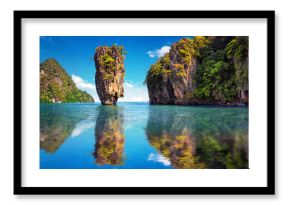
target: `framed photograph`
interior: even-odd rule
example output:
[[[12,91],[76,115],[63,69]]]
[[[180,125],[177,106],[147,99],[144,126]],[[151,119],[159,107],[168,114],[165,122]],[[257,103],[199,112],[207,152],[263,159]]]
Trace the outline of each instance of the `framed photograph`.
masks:
[[[275,11],[14,11],[14,194],[165,194],[275,194],[275,54]]]

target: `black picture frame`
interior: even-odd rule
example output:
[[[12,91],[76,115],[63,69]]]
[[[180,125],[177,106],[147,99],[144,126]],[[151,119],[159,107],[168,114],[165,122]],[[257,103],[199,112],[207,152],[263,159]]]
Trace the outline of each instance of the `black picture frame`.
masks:
[[[207,194],[216,195],[224,194],[229,195],[240,195],[244,194],[251,195],[271,195],[275,194],[275,11],[14,11],[14,194],[19,195],[45,195],[49,194],[62,195],[120,195],[146,195],[203,195]],[[22,58],[21,50],[22,46],[21,37],[21,33],[22,19],[31,19],[35,18],[41,19],[70,18],[134,18],[138,19],[145,18],[200,18],[223,19],[227,18],[238,19],[267,19],[267,152],[267,187],[22,187],[22,162],[21,158],[22,154],[21,146],[22,142],[22,109],[21,111],[23,94],[21,90],[22,86],[21,78],[23,71],[21,66]]]

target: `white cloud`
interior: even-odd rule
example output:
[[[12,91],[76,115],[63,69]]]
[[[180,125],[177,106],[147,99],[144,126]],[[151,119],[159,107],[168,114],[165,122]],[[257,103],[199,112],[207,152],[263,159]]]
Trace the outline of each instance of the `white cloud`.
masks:
[[[91,84],[87,82],[83,79],[80,77],[73,74],[72,77],[73,80],[79,89],[88,89],[86,88],[91,89],[95,89],[95,85]]]
[[[72,79],[76,85],[78,89],[83,90],[81,91],[86,91],[88,93],[94,98],[95,102],[99,102],[100,101],[97,95],[95,85],[90,83],[89,83],[83,79],[79,76],[72,74]]]
[[[172,165],[171,164],[170,160],[163,156],[164,155],[158,154],[150,153],[148,157],[148,161],[152,161],[161,163],[166,166]]]
[[[145,85],[141,84],[137,84],[129,81],[125,81],[124,86],[124,97],[117,100],[120,102],[148,102],[149,99],[148,94],[147,88]]]
[[[135,86],[133,84],[129,82],[126,82],[124,83],[125,87],[132,88]]]
[[[163,46],[163,47],[157,50],[156,52],[158,57],[162,57],[163,56],[167,53],[169,52],[170,48],[169,46]]]
[[[155,56],[155,52],[151,51],[149,51],[146,53],[150,56],[148,57],[154,58]]]
[[[154,51],[149,51],[145,54],[148,54],[150,58],[151,57],[152,58],[157,57],[159,58],[163,56],[170,51],[170,46],[164,46],[159,49],[155,49]]]

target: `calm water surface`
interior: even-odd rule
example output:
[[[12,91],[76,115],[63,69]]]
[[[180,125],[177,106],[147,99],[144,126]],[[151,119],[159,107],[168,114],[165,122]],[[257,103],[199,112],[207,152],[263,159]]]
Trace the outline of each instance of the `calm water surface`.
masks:
[[[178,168],[203,169],[235,169],[248,168],[248,107],[222,107],[200,106],[154,106],[143,103],[118,103],[118,106],[103,106],[99,104],[40,104],[40,168],[45,169],[174,169]]]

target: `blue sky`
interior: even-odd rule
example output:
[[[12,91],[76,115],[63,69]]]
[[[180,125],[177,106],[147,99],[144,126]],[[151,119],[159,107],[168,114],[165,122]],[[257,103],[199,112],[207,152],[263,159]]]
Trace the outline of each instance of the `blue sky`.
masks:
[[[118,100],[121,101],[148,101],[148,94],[146,85],[143,84],[146,74],[152,64],[156,62],[158,58],[164,55],[170,49],[170,45],[184,37],[182,36],[119,36],[121,37],[113,36],[40,36],[40,63],[49,58],[55,58],[73,79],[79,89],[84,90],[91,94],[95,99],[95,101],[99,101],[95,88],[95,82],[94,78],[95,74],[95,67],[93,58],[96,46],[106,45],[109,46],[115,44],[124,46],[125,50],[128,52],[125,58],[125,81],[124,85],[125,91],[125,97]]]

